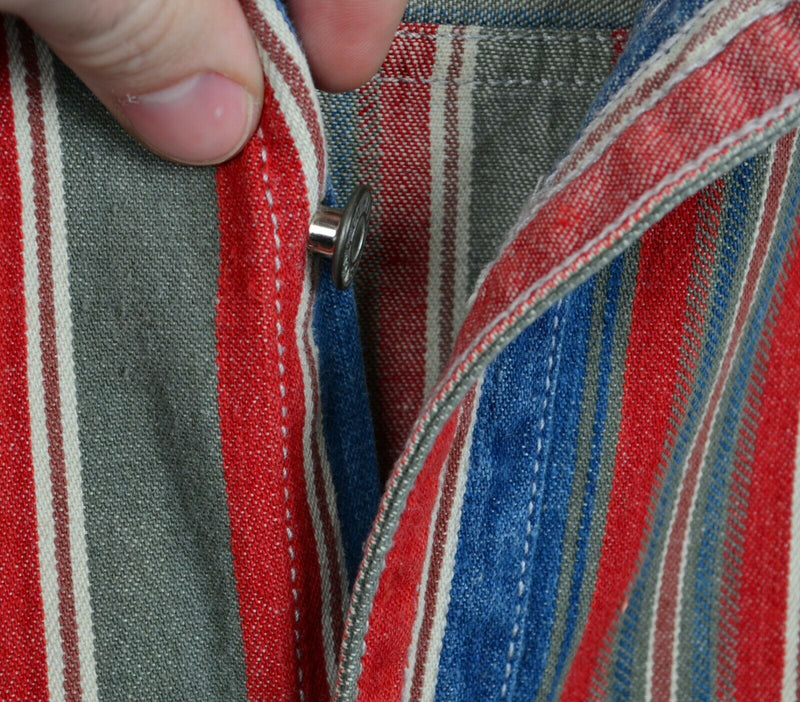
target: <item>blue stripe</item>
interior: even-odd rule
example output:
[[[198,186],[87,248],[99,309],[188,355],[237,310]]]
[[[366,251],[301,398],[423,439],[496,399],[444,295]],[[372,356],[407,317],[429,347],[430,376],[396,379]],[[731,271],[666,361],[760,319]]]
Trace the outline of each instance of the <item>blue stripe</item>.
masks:
[[[447,3],[412,3],[407,7],[403,20],[407,22],[438,24],[475,25],[486,27],[513,29],[564,29],[568,30],[583,29],[613,29],[632,26],[637,3],[627,0],[611,2],[585,3],[584,7],[571,9],[540,3],[540,7],[519,7],[485,7],[493,3],[482,3],[471,0],[452,0]]]
[[[326,130],[328,134],[328,157],[333,190],[342,197],[346,196],[351,192],[357,181],[356,170],[358,164],[356,140],[357,134],[358,95],[355,91],[335,95],[325,94],[321,97],[326,107],[324,111]]]
[[[442,648],[436,694],[438,700],[496,699],[505,683],[507,689],[531,692],[539,685],[548,643],[545,632],[551,628],[567,505],[575,460],[577,427],[579,421],[592,292],[591,281],[580,287],[521,334],[487,369],[475,423],[446,630]]]
[[[594,513],[594,504],[603,448],[603,442],[608,408],[609,384],[612,368],[613,345],[620,289],[622,280],[623,260],[620,256],[610,266],[604,314],[601,353],[598,368],[598,386],[591,447],[591,452],[576,548],[575,563],[570,586],[569,608],[567,614],[564,637],[556,663],[556,669],[551,688],[548,695],[548,700],[552,700],[557,690],[567,657],[572,645],[580,607],[580,598],[586,566]]]
[[[562,341],[558,385],[553,396],[554,407],[553,414],[552,442],[546,469],[540,532],[532,560],[535,565],[530,586],[531,598],[528,606],[526,632],[514,698],[533,699],[539,688],[550,648],[558,598],[559,578],[562,568],[564,536],[575,469],[577,464],[578,433],[581,415],[593,302],[595,279],[587,282],[571,293],[563,305],[565,333]],[[620,259],[611,266],[617,273],[622,269]]]

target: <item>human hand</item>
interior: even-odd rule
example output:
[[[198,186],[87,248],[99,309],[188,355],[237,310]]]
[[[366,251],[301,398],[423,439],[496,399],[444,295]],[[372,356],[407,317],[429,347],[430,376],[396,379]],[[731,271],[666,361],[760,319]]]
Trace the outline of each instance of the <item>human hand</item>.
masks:
[[[80,77],[123,126],[150,149],[166,158],[190,164],[220,163],[238,152],[256,128],[263,99],[262,72],[254,40],[237,0],[0,0],[0,11],[20,15]],[[286,0],[318,87],[335,91],[353,89],[373,75],[384,58],[405,5],[405,0]]]

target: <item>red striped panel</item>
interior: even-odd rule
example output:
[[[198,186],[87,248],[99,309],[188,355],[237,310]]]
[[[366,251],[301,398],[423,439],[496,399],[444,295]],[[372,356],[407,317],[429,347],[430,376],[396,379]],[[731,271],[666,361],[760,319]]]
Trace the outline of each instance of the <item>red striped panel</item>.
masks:
[[[32,142],[33,189],[39,286],[38,308],[40,327],[40,344],[45,416],[52,495],[60,635],[64,666],[64,689],[66,702],[77,702],[82,696],[77,621],[71,555],[66,469],[61,411],[60,382],[56,341],[56,319],[52,256],[51,201],[40,70],[33,35],[26,27],[20,30],[20,43],[26,74],[26,91],[28,99],[28,119]]]
[[[377,339],[375,377],[371,378],[373,393],[377,392],[374,415],[379,460],[386,471],[400,454],[424,398],[426,301],[428,280],[428,246],[430,223],[430,85],[423,82],[396,82],[398,78],[422,81],[430,79],[433,70],[436,42],[397,37],[384,64],[379,93],[379,169],[381,182],[379,220],[379,239],[374,261],[365,260],[361,266],[366,270],[375,265],[378,308],[372,338]],[[435,34],[435,28],[430,25],[407,25],[408,31]]]
[[[439,475],[451,449],[460,413],[457,408],[440,432],[410,492],[382,572],[370,615],[365,641],[365,651],[362,661],[362,670],[358,685],[361,702],[389,702],[400,699],[404,680],[404,672],[418,601],[418,592],[426,551],[431,518],[438,495]]]
[[[800,4],[794,2],[779,14],[761,19],[737,36],[724,51],[676,85],[664,99],[629,126],[585,173],[548,201],[492,267],[459,334],[455,353],[456,357],[493,332],[505,317],[538,291],[553,286],[556,271],[570,256],[577,258],[560,272],[565,276],[602,251],[610,234],[592,245],[592,239],[629,210],[630,204],[666,177],[698,158],[711,146],[779,104],[787,94],[800,90],[800,51],[795,37],[800,30]],[[742,80],[741,76],[768,76],[770,81]],[[705,97],[710,94],[716,95],[712,106]],[[535,289],[528,287],[540,280]]]
[[[565,683],[564,700],[588,699],[589,686],[607,633],[615,617],[624,606],[627,589],[635,571],[653,489],[657,485],[662,455],[674,412],[674,392],[685,392],[679,377],[679,362],[687,303],[687,294],[695,249],[694,244],[699,205],[696,197],[683,203],[649,231],[642,241],[629,336],[616,463],[607,512],[607,520],[593,599],[584,633]]]
[[[308,206],[301,164],[276,100],[267,85],[260,135],[252,140],[240,157],[220,167],[217,173],[220,220],[220,267],[217,315],[218,361],[218,395],[223,459],[228,499],[234,567],[242,626],[248,694],[251,699],[296,700],[300,689],[307,700],[328,699],[321,628],[321,591],[315,536],[308,510],[304,471],[304,388],[295,330],[305,271]]]
[[[789,171],[795,133],[789,133],[780,139],[777,143],[757,239],[745,283],[740,296],[740,309],[735,323],[738,335],[742,333],[748,314],[747,308],[751,305],[758,292],[758,282],[772,239],[781,204],[781,198]],[[729,591],[729,587],[739,581],[739,564],[737,555],[729,559],[728,542],[723,552],[723,570],[720,589],[721,594],[718,626],[720,639],[717,654],[717,687],[721,694],[735,687],[734,652],[736,631],[740,617],[736,593]],[[736,340],[732,341],[722,364],[732,362]],[[741,451],[737,451],[733,467],[739,468]],[[745,413],[745,422],[749,423],[751,408],[746,408]],[[731,496],[736,501],[740,493],[737,489]]]
[[[48,692],[43,603],[39,575],[35,490],[31,446],[27,381],[24,281],[20,182],[16,163],[17,153],[5,34],[0,32],[0,175],[0,322],[0,497],[0,664],[0,700],[47,699]]]
[[[748,494],[742,538],[739,593],[737,598],[739,626],[736,653],[736,697],[743,700],[780,699],[784,656],[784,644],[791,526],[792,494],[800,386],[800,268],[797,264],[797,238],[800,233],[800,218],[795,220],[790,252],[787,256],[778,287],[782,289],[774,315],[769,315],[756,357],[755,383],[750,387],[752,415],[757,421],[753,455],[749,478],[737,487]],[[758,387],[759,371],[763,372],[763,383]],[[752,436],[740,437],[749,443]]]

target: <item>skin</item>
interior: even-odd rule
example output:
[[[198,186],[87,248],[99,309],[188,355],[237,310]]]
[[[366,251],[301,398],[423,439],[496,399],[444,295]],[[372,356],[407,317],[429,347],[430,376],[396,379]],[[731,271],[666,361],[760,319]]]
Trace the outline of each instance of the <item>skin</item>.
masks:
[[[263,96],[263,79],[255,43],[237,0],[0,0],[0,11],[21,16],[78,75],[128,131],[165,158],[191,164],[215,164],[230,158],[239,150],[256,128]],[[405,0],[287,0],[287,7],[295,25],[317,86],[328,91],[351,90],[366,82],[380,68],[404,9]],[[193,128],[193,138],[183,138],[178,121]]]

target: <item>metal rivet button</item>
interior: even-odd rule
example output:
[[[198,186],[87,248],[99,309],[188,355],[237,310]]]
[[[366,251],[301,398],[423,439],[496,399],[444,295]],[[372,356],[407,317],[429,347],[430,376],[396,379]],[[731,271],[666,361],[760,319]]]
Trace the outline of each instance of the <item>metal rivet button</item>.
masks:
[[[320,206],[310,222],[308,248],[331,259],[333,283],[340,289],[346,289],[351,284],[355,270],[361,257],[367,232],[372,199],[369,189],[364,186],[357,186],[345,207],[341,210],[324,206]]]

